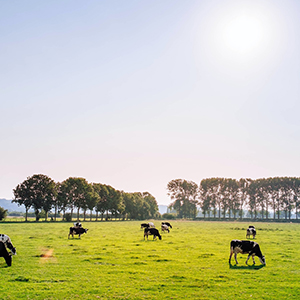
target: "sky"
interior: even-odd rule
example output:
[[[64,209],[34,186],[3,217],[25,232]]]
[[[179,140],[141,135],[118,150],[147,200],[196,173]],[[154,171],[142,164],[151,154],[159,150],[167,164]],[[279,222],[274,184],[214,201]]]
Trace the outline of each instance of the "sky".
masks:
[[[0,8],[0,198],[13,199],[13,189],[28,177],[37,174],[45,174],[58,183],[70,177],[82,177],[91,182],[107,184],[126,192],[150,192],[162,206],[172,202],[167,194],[167,182],[176,179],[185,179],[200,184],[202,179],[214,177],[237,178],[261,178],[300,175],[300,100],[300,35],[300,2],[296,0],[154,0],[150,1],[96,0],[7,1],[1,0]]]

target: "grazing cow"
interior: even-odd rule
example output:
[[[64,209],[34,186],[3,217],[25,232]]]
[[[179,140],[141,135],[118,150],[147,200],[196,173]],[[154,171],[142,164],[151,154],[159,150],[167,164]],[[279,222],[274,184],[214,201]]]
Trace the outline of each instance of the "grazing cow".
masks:
[[[153,240],[155,240],[157,236],[158,237],[160,241],[162,239],[161,235],[160,235],[158,230],[155,228],[145,228],[144,233],[144,241],[146,236],[147,236],[147,240],[148,240],[148,236],[151,235],[153,235]]]
[[[82,226],[83,225],[79,222],[74,222],[76,223],[73,223],[75,228],[81,228]]]
[[[251,255],[253,260],[253,264],[255,264],[254,256],[258,256],[262,264],[266,265],[265,258],[263,255],[257,242],[245,240],[232,240],[230,244],[230,252],[229,263],[231,263],[231,258],[233,253],[234,253],[235,260],[238,265],[237,256],[238,253],[245,254],[249,254],[247,258],[246,263],[247,264],[250,257]]]
[[[170,232],[169,227],[165,224],[161,224],[161,226],[162,232],[167,231],[169,233]]]
[[[149,227],[155,228],[155,226],[153,222],[150,222],[148,223]]]
[[[172,228],[171,224],[168,222],[162,222],[162,224],[164,224],[171,228]]]
[[[78,228],[74,227],[70,227],[68,238],[68,240],[71,234],[74,239],[74,234],[76,235],[78,234],[79,236],[79,240],[81,235],[81,234],[86,233],[87,233],[88,229],[87,229],[80,227]]]
[[[256,235],[256,231],[255,228],[249,226],[248,230],[247,228],[246,238],[250,238],[251,234],[253,236],[253,240],[254,239]]]
[[[150,227],[148,223],[142,223],[141,225],[141,229],[144,228],[149,228]]]
[[[6,247],[11,251],[12,255],[16,255],[16,249],[13,245],[11,241],[10,237],[4,234],[0,234],[0,241],[3,242]]]
[[[0,242],[0,257],[3,257],[5,259],[7,266],[11,266],[12,262],[12,258],[10,254],[8,252],[5,245],[1,240]]]

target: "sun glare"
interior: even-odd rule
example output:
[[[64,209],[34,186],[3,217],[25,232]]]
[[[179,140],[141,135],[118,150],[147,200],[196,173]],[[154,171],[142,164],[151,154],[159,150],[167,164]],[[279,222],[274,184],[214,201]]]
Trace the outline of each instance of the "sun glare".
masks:
[[[230,63],[232,67],[236,66],[240,67],[245,66],[250,66],[254,63],[257,64],[263,59],[275,53],[274,42],[278,40],[278,26],[275,20],[276,13],[268,6],[264,6],[257,3],[251,4],[250,1],[247,5],[243,4],[232,6],[221,6],[210,15],[208,14],[205,20],[208,29],[206,37],[208,53],[216,62],[223,63]]]
[[[235,54],[247,54],[248,52],[255,51],[258,49],[263,41],[264,32],[264,28],[259,20],[246,15],[242,15],[235,18],[230,21],[224,26],[222,35],[224,46],[228,47],[232,51],[237,53]]]

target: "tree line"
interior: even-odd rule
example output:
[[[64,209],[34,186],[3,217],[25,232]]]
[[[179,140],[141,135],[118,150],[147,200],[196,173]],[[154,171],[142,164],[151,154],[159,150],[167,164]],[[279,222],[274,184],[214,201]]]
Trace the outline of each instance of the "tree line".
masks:
[[[296,177],[274,177],[272,178],[253,179],[247,178],[242,178],[238,180],[229,178],[208,178],[201,181],[199,186],[194,182],[181,179],[173,180],[169,182],[167,187],[169,195],[173,201],[169,207],[170,209],[174,209],[180,218],[196,218],[199,207],[204,217],[223,218],[243,218],[243,214],[246,209],[249,213],[251,218],[270,219],[271,213],[273,219],[290,219],[294,211],[297,220],[300,204],[300,178]]]
[[[27,221],[29,209],[34,209],[36,221],[38,221],[42,210],[45,215],[45,220],[47,220],[49,211],[54,210],[54,221],[61,212],[64,220],[68,211],[71,221],[75,212],[77,220],[79,220],[80,209],[83,212],[85,221],[89,214],[90,221],[94,210],[96,214],[96,222],[99,218],[107,220],[109,217],[127,219],[145,219],[157,217],[158,213],[158,207],[156,199],[149,192],[139,192],[129,193],[115,189],[109,185],[98,183],[88,183],[86,179],[75,177],[70,177],[62,182],[56,182],[48,176],[41,174],[35,174],[16,186],[13,190],[14,198],[12,202],[25,206],[25,221]]]

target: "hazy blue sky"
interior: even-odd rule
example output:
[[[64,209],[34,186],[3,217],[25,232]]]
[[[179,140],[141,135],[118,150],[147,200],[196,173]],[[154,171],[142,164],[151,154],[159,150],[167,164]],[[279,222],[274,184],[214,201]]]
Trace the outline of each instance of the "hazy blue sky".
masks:
[[[147,191],[157,198],[158,204],[169,204],[166,187],[170,180],[180,178],[195,181],[198,185],[202,179],[211,177],[254,178],[300,175],[300,100],[300,23],[300,2],[296,0],[180,0],[127,1],[71,0],[27,1],[1,0],[0,5],[0,136],[1,140],[0,155],[0,198],[12,199],[12,189],[32,174],[44,174],[56,181],[62,181],[70,177],[84,177],[90,182],[104,183],[128,192]]]

